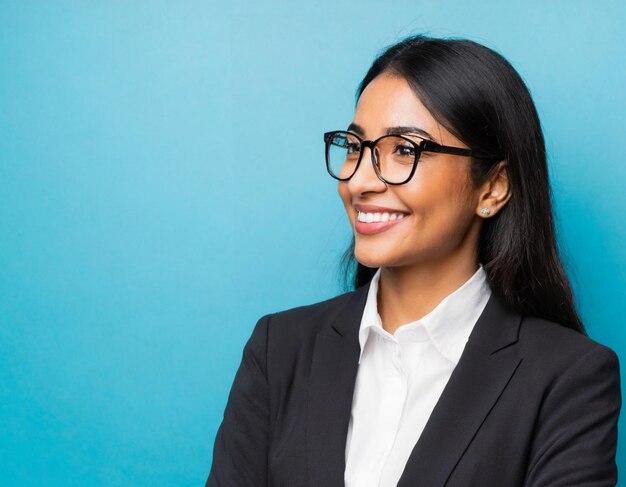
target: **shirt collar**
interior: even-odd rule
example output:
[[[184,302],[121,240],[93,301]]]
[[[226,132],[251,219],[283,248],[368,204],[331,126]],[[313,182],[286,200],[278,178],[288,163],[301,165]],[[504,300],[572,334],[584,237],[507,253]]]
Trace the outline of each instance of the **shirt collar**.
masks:
[[[368,293],[359,331],[360,354],[359,359],[360,364],[366,342],[373,331],[389,339],[405,341],[417,341],[421,339],[429,339],[441,355],[455,364],[457,364],[472,330],[490,297],[491,292],[484,267],[480,263],[478,270],[461,286],[442,300],[433,310],[419,320],[402,325],[393,336],[383,329],[377,306],[377,296],[381,270],[380,267],[372,278]],[[413,334],[405,332],[409,330],[414,330]]]

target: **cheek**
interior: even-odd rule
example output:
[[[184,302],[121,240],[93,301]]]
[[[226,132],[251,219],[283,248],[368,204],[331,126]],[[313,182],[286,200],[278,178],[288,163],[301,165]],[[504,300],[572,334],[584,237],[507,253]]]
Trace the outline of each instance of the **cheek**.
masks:
[[[420,227],[422,232],[427,233],[431,239],[442,240],[455,237],[459,233],[463,233],[473,213],[471,195],[467,187],[458,175],[454,176],[449,175],[446,177],[428,179],[429,184],[416,184],[407,188],[403,198],[412,212],[415,220],[414,224]]]

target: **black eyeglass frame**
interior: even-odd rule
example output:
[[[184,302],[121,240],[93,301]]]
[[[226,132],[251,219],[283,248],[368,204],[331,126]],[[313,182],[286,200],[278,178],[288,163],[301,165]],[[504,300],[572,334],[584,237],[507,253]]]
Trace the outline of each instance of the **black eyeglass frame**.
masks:
[[[409,138],[401,134],[386,134],[374,140],[365,140],[353,132],[341,130],[325,132],[324,134],[326,167],[330,176],[340,181],[348,181],[357,171],[363,156],[363,151],[364,147],[369,147],[372,154],[372,162],[377,177],[386,184],[395,185],[399,185],[407,183],[414,175],[418,162],[422,152],[431,152],[473,157],[480,159],[487,159],[495,161],[501,159],[500,157],[480,151],[450,146],[441,145],[431,140],[415,135],[415,137],[422,138],[421,142],[417,143]],[[381,140],[389,137],[399,137],[406,141],[414,147],[415,155],[411,171],[407,179],[401,182],[391,182],[386,180],[379,171],[374,149],[377,143]],[[360,142],[359,155],[353,172],[348,178],[341,178],[332,173],[330,166],[330,140],[337,134],[346,134],[354,137]]]

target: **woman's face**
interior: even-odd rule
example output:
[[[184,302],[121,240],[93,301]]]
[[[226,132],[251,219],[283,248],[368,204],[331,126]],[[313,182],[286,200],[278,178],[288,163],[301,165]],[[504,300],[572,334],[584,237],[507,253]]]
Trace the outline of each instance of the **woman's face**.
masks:
[[[407,266],[439,262],[455,254],[459,255],[468,251],[474,256],[481,219],[477,214],[478,190],[472,187],[469,175],[470,159],[462,156],[422,152],[414,176],[404,185],[387,185],[376,176],[371,159],[371,151],[366,147],[357,171],[348,182],[339,182],[338,189],[355,235],[355,258],[366,267]],[[364,139],[373,140],[383,135],[392,127],[415,127],[429,134],[429,138],[440,144],[464,148],[468,148],[437,122],[420,101],[403,78],[383,73],[368,84],[360,97],[350,129]],[[370,213],[390,214],[388,222],[370,223],[357,221],[359,210]],[[403,216],[394,220],[394,214]],[[421,139],[413,138],[418,144]]]

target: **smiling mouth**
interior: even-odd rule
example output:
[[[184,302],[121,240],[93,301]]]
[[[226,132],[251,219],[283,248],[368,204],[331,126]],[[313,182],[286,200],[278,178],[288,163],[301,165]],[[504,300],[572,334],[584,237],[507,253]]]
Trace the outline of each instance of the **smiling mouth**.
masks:
[[[383,232],[394,226],[398,225],[408,217],[408,214],[402,213],[377,212],[373,213],[367,213],[358,211],[357,214],[354,227],[356,233],[364,235],[371,235]]]

